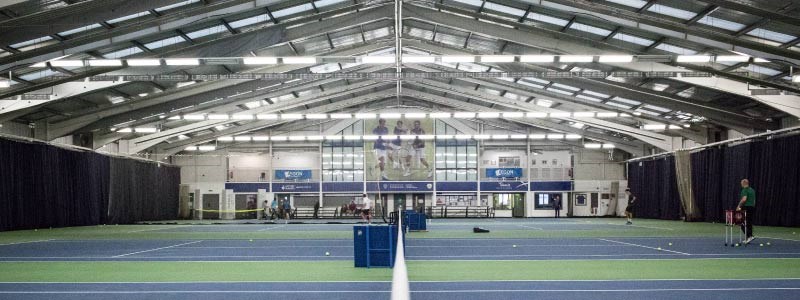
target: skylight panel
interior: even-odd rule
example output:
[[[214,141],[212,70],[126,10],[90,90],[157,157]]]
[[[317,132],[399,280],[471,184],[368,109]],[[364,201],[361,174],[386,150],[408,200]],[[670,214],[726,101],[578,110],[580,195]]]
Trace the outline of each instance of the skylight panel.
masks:
[[[453,1],[457,2],[473,6],[479,6],[481,5],[483,1],[479,0],[455,0]]]
[[[546,90],[554,92],[561,94],[568,95],[572,96],[574,92],[566,91],[554,88],[547,88]]]
[[[641,8],[648,3],[646,2],[648,1],[638,0],[606,0],[606,1],[623,5],[637,8],[637,9]]]
[[[313,73],[328,73],[338,71],[340,70],[339,65],[338,63],[328,63],[330,64],[326,64],[315,66],[308,69]]]
[[[31,81],[43,78],[48,76],[52,76],[62,74],[58,72],[49,69],[45,69],[43,70],[26,74],[17,77],[26,81]]]
[[[748,32],[747,35],[783,43],[786,43],[793,40],[798,37],[794,36],[777,32],[760,28],[758,28]]]
[[[95,23],[89,25],[69,30],[57,33],[59,34],[57,35],[64,36],[68,36],[77,33],[82,32],[101,27],[101,25],[97,23]]]
[[[278,18],[299,13],[306,11],[312,10],[313,8],[311,4],[310,3],[306,3],[306,4],[299,5],[280,10],[272,12],[273,17]]]
[[[195,39],[203,37],[210,35],[219,33],[227,31],[226,27],[223,25],[218,25],[212,27],[206,28],[199,30],[187,33],[186,35],[191,39]]]
[[[662,114],[660,113],[654,112],[649,110],[641,109],[637,109],[636,112],[640,112],[648,115],[655,116],[659,116]]]
[[[269,19],[268,15],[264,14],[260,14],[262,15],[259,15],[243,19],[231,22],[229,22],[229,25],[233,28],[238,28],[247,26],[251,25],[268,21]]]
[[[340,3],[347,2],[347,0],[322,0],[314,2],[315,6],[319,8],[319,7],[323,7],[333,5]]]
[[[594,102],[602,102],[602,99],[600,99],[584,95],[580,94],[582,95],[578,95],[575,97],[587,100]]]
[[[570,28],[577,30],[594,34],[602,36],[607,36],[613,31],[581,23],[573,23]]]
[[[643,46],[648,46],[652,45],[655,41],[636,36],[623,33],[618,33],[611,38],[614,39],[623,41]]]
[[[609,95],[600,93],[588,90],[584,90],[582,93],[589,95],[590,95],[602,98],[607,98],[611,96]]]
[[[52,37],[48,36],[44,36],[44,37],[37,38],[35,39],[22,42],[11,45],[9,45],[11,48],[18,49],[29,46],[47,41],[52,40]]]
[[[369,31],[364,32],[364,35],[367,40],[371,40],[391,35],[388,27],[383,27],[385,28],[381,28]]]
[[[160,12],[175,8],[182,6],[188,5],[194,3],[200,2],[200,0],[189,0],[185,1],[161,7],[155,9],[155,11]]]
[[[107,53],[103,55],[105,58],[112,59],[120,58],[136,54],[143,52],[143,50],[138,47],[132,47],[124,49],[123,49],[108,53]]]
[[[750,64],[750,65],[742,68],[752,72],[763,74],[770,76],[774,76],[782,73],[781,71],[757,65]]]
[[[569,22],[570,21],[554,17],[536,13],[529,13],[527,17],[527,18],[536,21],[540,22],[547,23],[559,26],[566,26]]]
[[[144,44],[145,47],[149,49],[156,49],[164,47],[182,42],[186,41],[183,37],[179,36],[173,36],[175,37],[171,37]]]
[[[619,102],[624,103],[635,105],[640,105],[641,103],[641,102],[629,99],[619,97],[615,97],[611,100]]]
[[[567,85],[556,83],[555,83],[551,86],[567,90],[576,91],[580,90],[580,88],[575,87]]]
[[[533,77],[526,77],[523,79],[531,82],[535,82],[543,84],[548,84],[551,82],[546,80]]]
[[[662,43],[654,47],[657,49],[672,53],[685,55],[689,55],[697,53],[697,51],[670,44]]]
[[[647,9],[648,11],[673,17],[681,19],[688,20],[696,16],[696,13],[667,6],[658,4],[654,4],[649,8]]]
[[[663,112],[667,112],[672,111],[669,109],[653,105],[644,105],[643,108],[649,109],[651,110]]]
[[[517,16],[521,16],[524,15],[525,11],[520,9],[510,7],[503,5],[498,4],[489,2],[484,3],[484,9],[492,10],[508,14]]]
[[[733,31],[738,31],[746,27],[746,25],[739,23],[726,20],[710,16],[707,16],[697,21],[699,23],[711,26],[728,30]]]
[[[144,16],[150,15],[150,11],[145,11],[143,12],[142,12],[126,16],[110,20],[107,21],[107,23],[112,24],[123,22],[129,20],[130,20]]]
[[[521,80],[517,82],[523,85],[540,89],[542,89],[545,87],[542,85],[540,85],[529,82],[525,80]]]
[[[608,105],[609,105],[626,109],[630,109],[632,106],[615,102],[611,101],[605,103]]]

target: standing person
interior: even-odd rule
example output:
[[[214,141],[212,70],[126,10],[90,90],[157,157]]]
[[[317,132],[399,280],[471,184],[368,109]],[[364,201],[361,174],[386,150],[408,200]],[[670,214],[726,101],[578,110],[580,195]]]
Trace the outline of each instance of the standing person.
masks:
[[[637,198],[635,195],[633,195],[629,188],[625,190],[625,192],[628,197],[628,204],[625,211],[625,214],[627,218],[627,225],[631,225],[632,223],[633,216],[633,212]]]
[[[363,194],[361,209],[362,220],[366,220],[367,224],[371,224],[371,213],[372,205],[371,201],[367,196],[367,194]]]
[[[387,143],[383,140],[383,136],[388,134],[388,127],[386,127],[386,119],[379,119],[379,125],[372,130],[373,135],[378,135],[378,139],[374,142],[373,149],[375,151],[377,166],[380,170],[380,180],[389,180],[386,174],[385,170],[385,166],[387,158],[386,145]]]
[[[277,215],[279,219],[282,214],[279,214],[278,212],[279,206],[279,202],[277,198],[274,198],[271,205],[271,214],[270,219],[275,219],[275,216]]]
[[[289,218],[290,220],[291,210],[292,209],[290,199],[287,197],[285,197],[283,201],[283,206],[285,222],[287,225],[288,223]]]
[[[746,217],[745,220],[746,225],[744,224],[741,225],[741,229],[746,237],[744,243],[748,244],[754,240],[753,231],[753,221],[755,213],[755,199],[756,201],[755,190],[749,186],[749,179],[742,179],[740,184],[742,188],[740,194],[740,200],[737,206],[737,211],[745,210]]]
[[[433,175],[433,170],[428,163],[426,159],[425,152],[425,142],[420,139],[418,135],[426,135],[425,129],[421,128],[421,123],[419,120],[415,120],[411,133],[417,135],[412,143],[414,159],[419,160],[422,165],[426,168],[427,174],[427,178],[431,178]]]
[[[556,195],[554,198],[554,202],[555,218],[560,218],[560,211],[562,208],[562,203],[560,197],[561,196]]]
[[[262,204],[263,215],[263,219],[266,220],[268,218],[269,214],[270,207],[269,202],[265,199]]]
[[[314,207],[314,211],[313,218],[316,219],[318,218],[318,214],[320,206],[320,204],[319,200],[315,202]]]

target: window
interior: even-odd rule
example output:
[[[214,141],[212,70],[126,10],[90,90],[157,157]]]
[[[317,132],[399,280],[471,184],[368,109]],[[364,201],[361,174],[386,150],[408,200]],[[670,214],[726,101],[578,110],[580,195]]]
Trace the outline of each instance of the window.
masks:
[[[535,209],[546,209],[548,208],[553,209],[556,197],[560,199],[562,203],[562,208],[564,204],[561,193],[534,193],[535,205]]]
[[[498,166],[501,168],[515,168],[520,167],[520,159],[519,155],[514,157],[499,157],[498,160]]]
[[[362,141],[325,141],[322,145],[322,180],[329,182],[356,182],[364,180],[364,147]],[[339,132],[339,135],[363,135],[363,122],[359,121]]]
[[[477,142],[473,140],[437,140],[435,154],[436,177],[438,181],[477,181]],[[437,135],[450,135],[461,134],[456,129],[440,120],[436,120],[436,131]]]

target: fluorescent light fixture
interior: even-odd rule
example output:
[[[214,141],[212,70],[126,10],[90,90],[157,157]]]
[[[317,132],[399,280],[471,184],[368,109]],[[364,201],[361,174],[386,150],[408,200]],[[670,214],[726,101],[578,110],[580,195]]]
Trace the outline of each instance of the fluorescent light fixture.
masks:
[[[647,124],[642,126],[642,129],[647,130],[664,130],[666,129],[666,125],[660,124]]]
[[[176,58],[174,59],[165,59],[165,61],[166,65],[171,66],[192,66],[199,65],[199,59],[193,58]]]
[[[547,138],[550,139],[556,140],[557,139],[564,139],[564,134],[547,134]]]
[[[235,136],[234,139],[234,141],[251,141],[251,137],[249,136]]]
[[[478,118],[498,118],[500,117],[500,113],[498,112],[481,112],[477,114]]]
[[[472,56],[442,56],[440,61],[447,63],[453,63],[470,62],[474,62],[476,57]]]
[[[492,135],[491,138],[497,140],[502,140],[509,139],[509,135]]]
[[[619,117],[632,117],[630,114],[622,113],[621,114],[620,112]]]
[[[269,136],[253,136],[252,139],[254,141],[267,141],[269,140]]]
[[[599,149],[603,146],[601,144],[597,143],[586,143],[588,144],[584,144],[584,147],[588,149]]]
[[[432,140],[437,136],[433,135],[420,135],[417,137],[421,140]]]
[[[180,120],[181,118],[181,116],[179,115],[175,116],[172,116],[166,119],[171,120]]]
[[[344,140],[360,140],[361,136],[353,135],[345,135],[344,138]]]
[[[260,65],[273,64],[277,64],[277,58],[275,57],[244,57],[242,62],[246,65]]]
[[[510,62],[514,62],[515,58],[515,56],[505,55],[489,55],[487,56],[481,56],[481,62],[497,63]]]
[[[522,112],[505,112],[501,115],[505,118],[520,118],[524,117],[524,113]]]
[[[682,129],[682,127],[674,125],[669,125],[668,128],[669,129],[671,130]]]
[[[571,115],[571,113],[567,112],[554,112],[549,114],[550,118],[569,118]]]
[[[510,138],[513,139],[526,139],[527,137],[527,135],[525,134],[514,134],[510,135]]]
[[[799,83],[800,83],[800,75],[794,75],[792,78],[792,82]]]
[[[482,140],[489,139],[492,137],[489,135],[474,135],[473,138],[477,140]]]
[[[46,67],[46,62],[40,62],[36,63],[30,66],[30,67],[35,68],[39,68]]]
[[[404,114],[405,118],[416,119],[422,119],[426,118],[426,113],[406,113]]]
[[[596,117],[601,118],[608,118],[617,117],[619,114],[615,112],[598,112],[596,115]]]
[[[615,145],[611,144],[603,144],[602,147],[604,149],[611,149],[615,148]]]
[[[183,119],[186,120],[205,120],[205,116],[201,114],[190,114],[188,115],[183,115]]]
[[[678,55],[676,59],[677,62],[694,62],[692,63],[708,62],[711,60],[711,56],[705,55]]]
[[[229,136],[222,136],[224,137],[220,137],[216,140],[223,142],[228,142],[233,141],[233,137]]]
[[[581,135],[573,134],[567,134],[565,138],[569,140],[573,140],[582,138],[582,136]]]
[[[544,134],[530,134],[529,137],[530,139],[534,139],[538,140],[545,139],[546,137],[546,135]]]
[[[306,119],[327,119],[328,117],[328,115],[326,114],[307,114],[305,115]]]
[[[428,115],[432,118],[437,119],[449,118],[451,117],[451,113],[448,113],[440,112],[438,113],[431,113]]]
[[[550,55],[524,55],[520,57],[520,62],[524,62],[543,63],[552,63],[554,60],[554,56]]]
[[[376,140],[380,137],[376,135],[364,135],[363,138],[365,140]]]
[[[769,63],[770,61],[766,59],[760,58],[754,58],[754,62],[759,63]]]
[[[54,61],[50,61],[51,66],[56,67],[80,67],[84,66],[84,62],[81,60],[52,60]]]
[[[1,82],[0,80],[0,88],[9,88],[10,86],[10,81],[6,80],[2,80]]]
[[[216,150],[216,147],[212,145],[206,145],[202,146],[199,146],[197,147],[199,151],[212,151]]]
[[[545,112],[529,112],[525,114],[527,118],[546,118],[548,114]]]
[[[393,56],[364,56],[362,57],[361,58],[361,62],[365,64],[385,64],[394,63],[395,61],[395,57]]]
[[[563,56],[559,56],[559,62],[580,63],[592,62],[594,60],[594,56],[582,55],[561,55]]]
[[[457,112],[452,115],[456,118],[475,118],[475,115],[477,114],[470,112]]]
[[[346,114],[337,113],[333,114],[330,114],[330,118],[333,119],[348,119],[352,118],[352,114]]]
[[[749,61],[750,57],[749,56],[739,55],[724,55],[720,56],[716,56],[715,62],[745,62]]]
[[[458,140],[464,140],[469,139],[473,136],[469,135],[455,135],[454,138]]]
[[[586,125],[582,123],[576,122],[572,124],[569,126],[576,128],[581,129],[585,127]]]
[[[542,99],[538,100],[537,99],[536,105],[544,107],[550,107],[553,105],[553,101],[549,100]]]
[[[318,60],[314,57],[283,57],[282,60],[284,64],[316,64]]]
[[[153,133],[157,132],[157,128],[151,127],[140,127],[133,129],[138,133]]]
[[[301,114],[281,114],[280,116],[282,120],[298,120],[303,118],[303,115]]]
[[[278,115],[276,114],[257,114],[256,116],[258,120],[276,120],[278,119]]]
[[[198,147],[194,146],[191,146],[187,147],[183,150],[188,151],[197,151],[198,149]]]
[[[236,114],[232,115],[232,117],[233,120],[252,120],[254,119],[254,115],[250,114]]]
[[[305,136],[290,136],[288,137],[290,141],[303,141],[305,140]]]
[[[434,63],[435,61],[435,57],[433,56],[403,56],[402,58],[402,62],[405,63]]]
[[[160,66],[161,64],[160,60],[158,59],[127,59],[126,62],[128,66]]]
[[[98,66],[122,66],[122,60],[112,59],[105,60],[107,59],[99,59],[95,60],[88,60],[89,65],[97,67]]]
[[[356,113],[355,116],[355,118],[360,119],[372,119],[376,118],[376,114],[372,113]]]
[[[210,114],[207,116],[209,120],[227,120],[229,119],[229,115],[225,114]]]
[[[417,137],[414,135],[399,135],[398,137],[402,140],[413,140]]]
[[[435,138],[441,140],[447,139],[451,139],[454,138],[454,135],[436,135]]]
[[[591,118],[595,116],[595,112],[574,112],[573,115],[574,117],[579,118]]]
[[[310,141],[320,141],[324,139],[324,137],[322,136],[309,136],[306,138]]]
[[[123,133],[129,133],[133,132],[133,129],[131,128],[124,128],[120,129],[116,132]]]
[[[270,139],[272,141],[286,141],[288,140],[288,136],[271,136]]]
[[[381,113],[380,116],[380,118],[385,119],[399,119],[403,116],[399,113]]]
[[[329,141],[334,140],[342,140],[342,136],[334,135],[332,136],[325,136],[324,139]]]
[[[600,55],[598,61],[602,63],[628,63],[633,61],[633,56],[627,55]]]

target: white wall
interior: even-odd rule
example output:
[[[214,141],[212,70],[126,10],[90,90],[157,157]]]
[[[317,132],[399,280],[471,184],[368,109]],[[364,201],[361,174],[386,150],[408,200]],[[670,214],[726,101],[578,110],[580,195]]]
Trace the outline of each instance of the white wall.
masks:
[[[269,180],[270,172],[270,156],[266,153],[236,153],[230,152],[228,159],[228,171],[233,174],[230,180],[233,181],[248,181],[246,182],[260,181],[261,173],[265,173],[264,181]]]
[[[499,163],[499,157],[519,157],[520,161],[520,168],[527,168],[527,157],[525,151],[521,150],[493,150],[487,149],[483,151],[481,158],[482,161],[481,164],[483,168],[497,168]]]
[[[276,169],[309,169],[316,170],[320,169],[320,156],[319,152],[299,152],[277,151],[273,154],[272,160],[273,168]]]
[[[531,169],[529,177],[532,180],[569,180],[569,169],[572,168],[572,154],[566,150],[560,151],[543,151],[539,154],[530,156],[529,159]]]
[[[612,160],[610,160],[608,151],[599,151],[583,150],[575,153],[574,161],[575,165],[573,172],[575,180],[625,180],[624,167],[624,163],[620,154],[617,150]]]
[[[220,151],[210,152],[197,155],[181,156],[177,156],[173,157],[173,163],[181,167],[181,182],[185,184],[198,183],[216,183],[223,184],[227,178],[227,158],[225,153]]]

